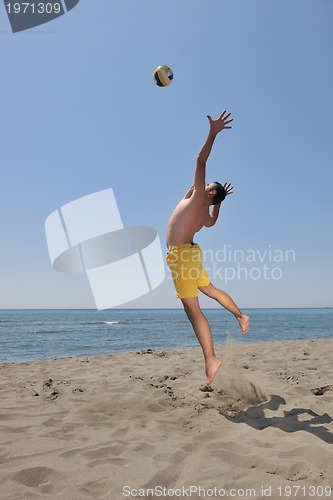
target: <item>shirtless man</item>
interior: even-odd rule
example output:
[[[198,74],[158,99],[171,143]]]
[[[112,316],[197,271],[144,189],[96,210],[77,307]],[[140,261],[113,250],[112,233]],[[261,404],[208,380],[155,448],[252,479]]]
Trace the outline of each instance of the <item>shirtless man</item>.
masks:
[[[229,125],[233,120],[225,110],[216,121],[209,116],[210,131],[197,157],[194,184],[179,203],[170,217],[167,232],[167,244],[168,248],[167,263],[171,271],[176,291],[176,297],[181,299],[182,303],[203,351],[205,361],[206,385],[210,385],[222,363],[215,355],[210,326],[200,307],[198,299],[199,291],[216,300],[220,305],[234,314],[239,323],[242,333],[245,334],[249,326],[249,317],[243,314],[227,293],[214,287],[202,265],[202,253],[199,245],[193,242],[193,237],[203,226],[211,227],[216,223],[219,213],[221,203],[227,195],[231,195],[233,189],[230,183],[223,186],[217,181],[206,185],[205,180],[206,163],[211,151],[216,135],[224,129],[232,129]],[[210,204],[214,207],[209,211]]]

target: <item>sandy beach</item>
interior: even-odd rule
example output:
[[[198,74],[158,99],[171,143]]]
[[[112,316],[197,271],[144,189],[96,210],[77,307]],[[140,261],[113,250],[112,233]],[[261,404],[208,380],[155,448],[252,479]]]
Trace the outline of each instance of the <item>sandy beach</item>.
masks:
[[[0,455],[0,498],[4,500],[42,499],[77,500],[98,498],[117,500],[147,496],[158,498],[273,498],[333,498],[333,367],[331,359],[333,339],[240,344],[229,343],[215,348],[224,363],[209,391],[203,390],[205,381],[203,359],[199,348],[106,355],[24,363],[1,364]]]

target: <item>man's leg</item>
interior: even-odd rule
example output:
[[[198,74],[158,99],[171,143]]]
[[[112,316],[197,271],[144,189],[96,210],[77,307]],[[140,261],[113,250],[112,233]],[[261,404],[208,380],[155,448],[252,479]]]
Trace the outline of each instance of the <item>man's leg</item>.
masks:
[[[218,369],[221,365],[221,361],[215,356],[211,330],[209,324],[200,307],[197,297],[187,298],[181,299],[186,313],[190,321],[204,353],[206,375],[207,377],[206,385],[210,385],[214,379],[215,376]]]
[[[211,298],[215,299],[220,305],[229,311],[235,316],[239,323],[241,328],[242,334],[245,334],[249,327],[249,321],[250,321],[249,317],[245,315],[240,311],[238,307],[232,299],[227,293],[220,289],[216,288],[210,283],[210,284],[206,286],[202,286],[198,287],[200,291]]]

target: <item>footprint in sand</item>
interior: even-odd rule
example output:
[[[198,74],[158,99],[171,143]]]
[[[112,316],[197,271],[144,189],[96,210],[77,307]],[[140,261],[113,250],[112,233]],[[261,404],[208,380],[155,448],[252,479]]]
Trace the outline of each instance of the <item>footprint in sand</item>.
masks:
[[[41,466],[35,467],[23,469],[16,473],[11,476],[12,481],[18,484],[39,490],[40,492],[49,494],[61,491],[64,487],[63,485],[64,481],[63,476],[59,472],[54,469],[46,467]]]

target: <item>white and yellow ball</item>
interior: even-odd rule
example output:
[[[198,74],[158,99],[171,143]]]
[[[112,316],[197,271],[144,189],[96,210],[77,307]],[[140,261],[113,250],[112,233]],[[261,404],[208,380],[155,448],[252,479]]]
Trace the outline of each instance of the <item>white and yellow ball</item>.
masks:
[[[173,73],[171,69],[167,66],[165,65],[161,65],[156,68],[153,75],[155,83],[160,87],[165,87],[171,84],[173,80]]]

